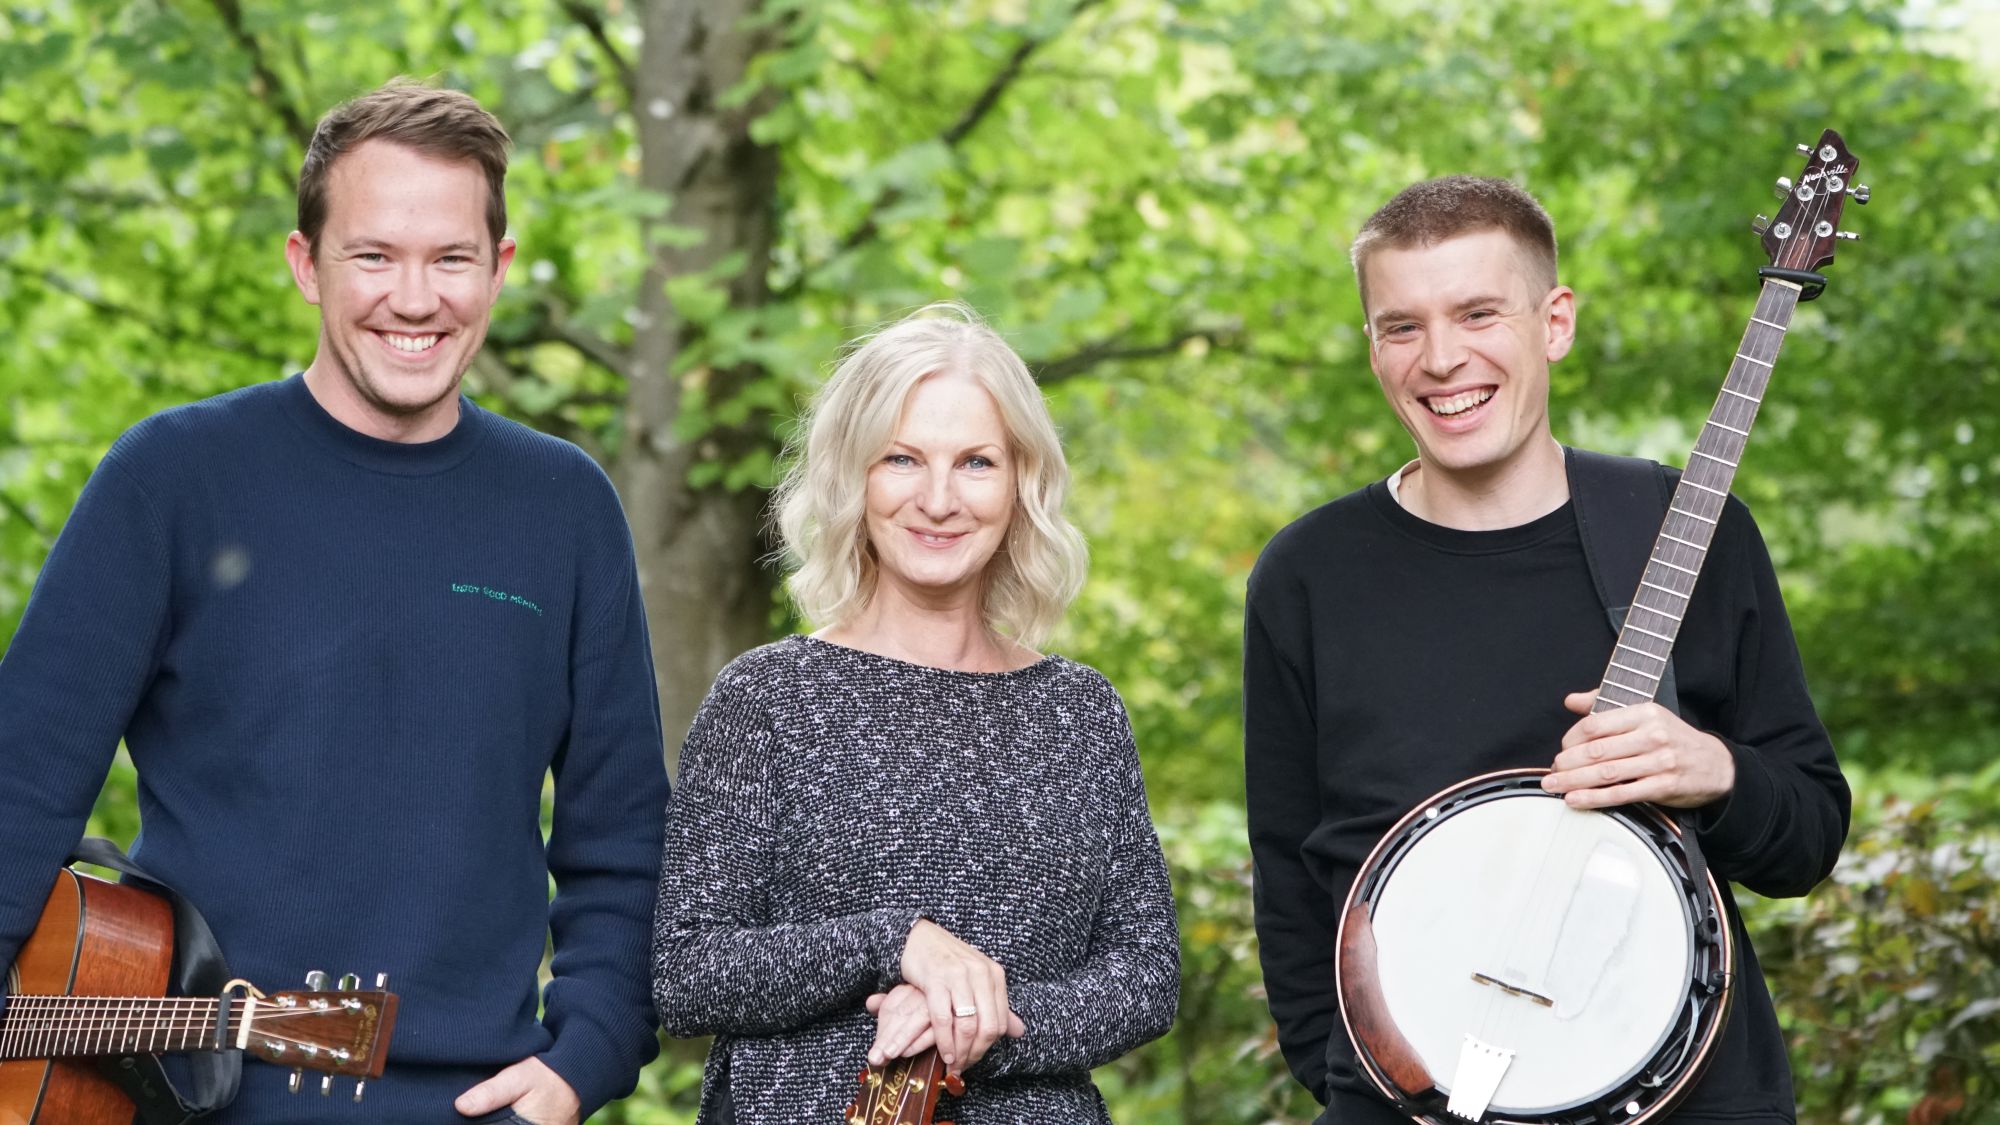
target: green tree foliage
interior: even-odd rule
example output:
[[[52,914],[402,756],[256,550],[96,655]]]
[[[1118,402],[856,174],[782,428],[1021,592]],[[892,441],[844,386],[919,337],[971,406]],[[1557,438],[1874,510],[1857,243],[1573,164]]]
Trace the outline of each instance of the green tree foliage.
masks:
[[[1882,779],[1971,772],[1993,758],[2000,696],[2000,536],[1988,498],[2000,473],[1999,260],[1995,88],[1967,45],[1980,10],[1878,0],[1561,3],[1548,0],[766,0],[751,20],[774,46],[715,96],[730,105],[766,105],[750,134],[778,158],[777,188],[748,202],[774,222],[761,297],[742,300],[743,254],[659,281],[684,332],[667,371],[635,367],[649,266],[712,235],[674,196],[643,187],[646,123],[676,110],[636,96],[648,10],[631,0],[390,0],[360,7],[325,0],[6,0],[0,18],[0,475],[0,629],[9,629],[84,477],[117,432],[156,408],[299,369],[312,354],[314,315],[293,294],[279,255],[301,146],[319,110],[398,73],[437,77],[494,107],[518,139],[509,199],[521,253],[470,388],[491,406],[579,442],[614,468],[630,450],[632,397],[667,379],[679,400],[667,441],[693,443],[689,495],[759,494],[792,416],[843,340],[918,303],[957,296],[984,310],[1037,366],[1066,435],[1095,567],[1060,645],[1107,672],[1129,701],[1181,896],[1188,982],[1180,1029],[1105,1073],[1121,1122],[1309,1120],[1272,1049],[1251,953],[1239,800],[1237,652],[1242,583],[1264,539],[1297,513],[1393,469],[1409,449],[1371,381],[1345,246],[1368,211],[1412,178],[1466,170],[1515,176],[1548,203],[1563,237],[1563,277],[1581,293],[1580,345],[1554,372],[1555,428],[1566,441],[1678,460],[1691,442],[1748,314],[1761,255],[1746,228],[1774,176],[1797,174],[1791,143],[1840,127],[1875,191],[1819,302],[1800,311],[1738,486],[1772,540],[1815,691],[1842,752],[1871,779],[1850,871],[1814,900],[1758,912],[1766,965],[1794,1032],[1802,1100],[1815,1115],[1883,1112],[1915,1105],[1935,1080],[1969,1098],[1958,1121],[1994,1105],[1992,1060],[1966,1045],[1992,1018],[1965,1014],[1992,968],[1924,969],[1939,991],[1912,998],[1896,977],[1935,951],[1881,948],[1885,903],[1930,879],[1947,932],[1981,885],[1920,873],[1938,846],[1986,846],[1949,803],[1880,812]],[[678,1044],[611,1121],[687,1121],[700,1047]],[[134,827],[129,768],[119,767],[96,823],[122,837]]]
[[[1828,884],[1808,899],[1756,903],[1751,919],[1773,991],[1787,998],[1783,1014],[1799,1084],[1801,1120],[1906,1120],[1919,1125],[1949,1121],[1985,1121],[2000,1109],[2000,815],[2000,767],[1991,766],[1954,785],[1941,787],[1930,779],[1902,781],[1902,793],[1872,793],[1864,798],[1846,857]]]

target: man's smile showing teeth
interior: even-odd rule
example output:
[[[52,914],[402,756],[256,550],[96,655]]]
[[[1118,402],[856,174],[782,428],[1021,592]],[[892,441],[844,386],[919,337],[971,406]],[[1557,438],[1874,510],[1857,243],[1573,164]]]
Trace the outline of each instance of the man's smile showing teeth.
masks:
[[[415,336],[384,332],[377,332],[379,336],[394,349],[408,353],[419,353],[429,350],[441,339],[441,334],[434,334]]]
[[[1448,417],[1464,413],[1482,405],[1494,395],[1494,388],[1484,387],[1463,392],[1446,397],[1432,397],[1425,400],[1427,406],[1436,415]]]

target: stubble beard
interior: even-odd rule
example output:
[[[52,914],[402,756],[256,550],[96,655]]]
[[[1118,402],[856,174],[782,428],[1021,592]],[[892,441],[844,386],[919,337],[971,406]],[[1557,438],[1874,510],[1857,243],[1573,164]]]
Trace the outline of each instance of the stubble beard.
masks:
[[[464,375],[477,351],[476,347],[467,353],[447,382],[436,395],[417,403],[391,398],[383,389],[397,385],[393,378],[385,378],[364,359],[359,348],[343,348],[337,340],[333,349],[341,369],[341,374],[358,398],[368,407],[384,415],[402,419],[420,417],[437,408],[439,404],[455,397],[459,391]]]

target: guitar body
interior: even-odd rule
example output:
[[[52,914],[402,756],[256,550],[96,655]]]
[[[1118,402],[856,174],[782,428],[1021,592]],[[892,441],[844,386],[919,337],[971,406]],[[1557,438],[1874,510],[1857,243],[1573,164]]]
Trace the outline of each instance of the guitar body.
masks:
[[[134,887],[111,883],[65,869],[59,872],[38,926],[21,949],[7,982],[9,994],[54,995],[160,996],[167,990],[173,954],[172,908],[159,897]],[[135,1107],[120,1089],[101,1075],[92,1059],[24,1060],[0,1062],[0,1125],[120,1125],[133,1119]]]

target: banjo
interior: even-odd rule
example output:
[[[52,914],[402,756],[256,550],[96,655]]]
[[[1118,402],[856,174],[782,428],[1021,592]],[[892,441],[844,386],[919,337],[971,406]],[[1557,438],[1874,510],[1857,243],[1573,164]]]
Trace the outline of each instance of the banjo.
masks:
[[[1729,1011],[1735,954],[1719,888],[1686,830],[1666,811],[1648,804],[1579,812],[1539,787],[1543,769],[1488,773],[1436,794],[1405,815],[1373,849],[1352,885],[1341,919],[1336,969],[1341,1011],[1362,1071],[1403,1113],[1426,1125],[1462,1120],[1520,1125],[1623,1125],[1662,1117],[1692,1088],[1712,1054]],[[1868,188],[1852,182],[1859,163],[1829,129],[1814,146],[1798,146],[1808,159],[1798,179],[1776,183],[1785,202],[1774,220],[1753,223],[1771,257],[1754,314],[1675,491],[1597,693],[1594,712],[1653,701],[1668,673],[1672,647],[1796,304],[1819,295],[1825,280],[1814,271],[1832,261],[1844,201],[1868,202]]]

